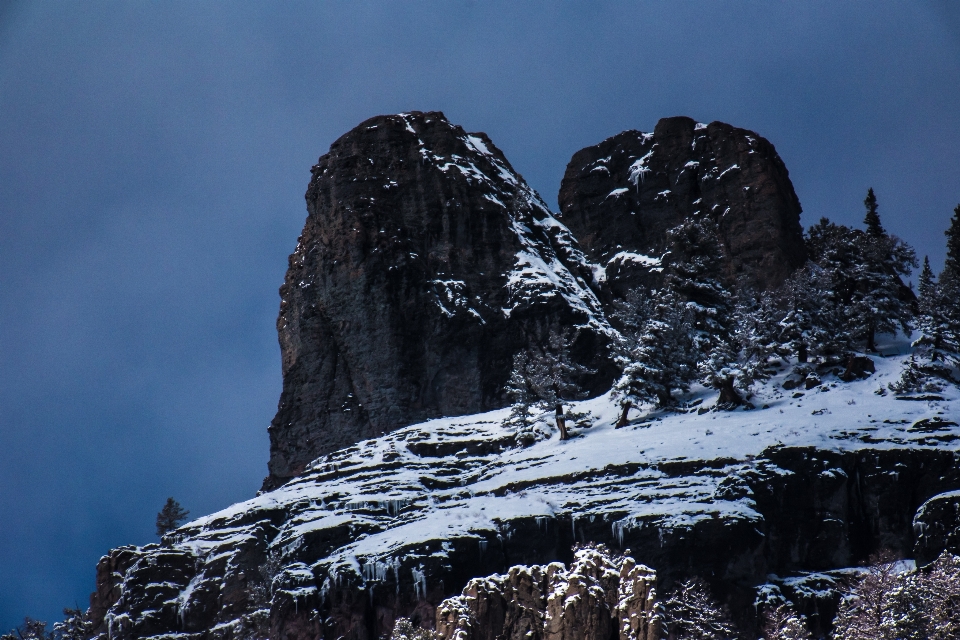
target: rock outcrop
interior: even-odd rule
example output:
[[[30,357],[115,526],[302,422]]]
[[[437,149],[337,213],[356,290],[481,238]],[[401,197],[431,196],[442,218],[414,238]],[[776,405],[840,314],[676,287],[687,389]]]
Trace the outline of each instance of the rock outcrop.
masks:
[[[960,489],[960,427],[941,419],[931,435],[930,420],[953,404],[922,405],[874,395],[870,380],[849,383],[874,404],[860,422],[840,413],[850,397],[839,387],[798,400],[781,399],[779,407],[720,415],[688,413],[616,429],[617,407],[602,397],[574,406],[588,417],[566,442],[553,439],[522,446],[511,427],[502,423],[509,410],[417,424],[325,456],[283,487],[193,522],[166,536],[160,545],[118,548],[101,561],[90,614],[100,640],[128,640],[177,634],[184,640],[239,640],[246,637],[369,640],[387,635],[401,616],[430,628],[445,600],[460,593],[475,577],[501,573],[500,595],[513,583],[518,593],[497,605],[504,612],[533,598],[549,600],[551,589],[541,585],[524,597],[518,594],[543,579],[510,567],[577,562],[570,549],[578,544],[601,543],[657,570],[658,587],[669,590],[680,580],[701,576],[740,622],[750,623],[759,586],[774,581],[822,631],[828,629],[833,595],[799,587],[831,580],[824,572],[855,566],[883,547],[909,558],[916,542],[914,514],[929,498]],[[922,508],[916,522],[934,516],[934,502],[953,510],[952,496],[944,496]],[[543,635],[555,628],[530,613],[525,622],[514,616],[510,630],[542,621]],[[821,446],[785,446],[775,443],[798,438],[797,428]],[[598,631],[602,622],[571,611],[569,620]],[[494,635],[506,622],[476,623]],[[932,528],[927,530],[929,553],[935,554]],[[443,613],[443,625],[464,626]],[[914,423],[893,417],[912,411]],[[477,605],[471,615],[490,621]],[[501,602],[488,589],[485,602]],[[811,414],[808,402],[827,409]],[[882,362],[876,375],[890,375]]]
[[[651,133],[628,130],[575,153],[568,165],[558,194],[562,221],[573,232],[589,259],[605,268],[605,277],[617,294],[630,286],[655,284],[666,244],[666,231],[694,215],[711,216],[717,223],[725,252],[728,276],[760,288],[773,287],[806,261],[806,254],[799,219],[801,208],[786,169],[772,144],[757,134],[719,122],[704,125],[685,117],[662,118]]]
[[[661,121],[654,134],[625,133],[575,155],[560,195],[567,221],[576,229],[591,260],[484,134],[468,134],[434,112],[372,118],[337,141],[315,167],[307,198],[309,215],[283,286],[279,328],[283,359],[284,391],[271,430],[270,476],[259,496],[187,524],[152,545],[116,548],[100,561],[88,616],[95,640],[371,640],[387,636],[402,616],[451,640],[659,639],[661,633],[654,592],[697,575],[749,631],[758,603],[788,596],[822,633],[837,603],[838,573],[883,548],[922,560],[960,547],[960,426],[951,420],[960,397],[952,387],[941,395],[901,399],[876,388],[900,374],[903,356],[869,360],[869,379],[835,370],[801,392],[788,366],[755,387],[756,411],[712,412],[703,406],[714,394],[693,391],[680,406],[620,424],[621,407],[609,395],[569,404],[569,440],[559,440],[549,411],[520,429],[499,406],[514,352],[546,341],[553,330],[572,329],[571,356],[597,372],[582,382],[601,392],[610,381],[607,341],[615,338],[598,300],[633,282],[655,281],[666,230],[685,215],[714,215],[722,231],[729,271],[763,287],[775,284],[803,259],[796,198],[773,147],[755,135],[717,123],[702,127],[683,117]]]
[[[569,571],[562,563],[552,563],[546,566],[514,566],[505,574],[470,580],[460,596],[444,601],[437,610],[435,629],[442,640],[594,640],[660,640],[663,636],[662,619],[656,598],[656,572],[626,555],[613,554],[603,545],[591,545],[577,550]]]
[[[947,551],[953,554],[960,554],[960,491],[951,491],[932,497],[918,509],[913,524],[916,538],[915,557],[918,565],[926,565],[936,560],[942,552]]]
[[[271,456],[265,488],[274,488],[301,472],[305,465],[320,455],[409,424],[440,416],[476,413],[505,405],[503,391],[516,351],[546,341],[551,330],[574,327],[572,355],[598,373],[584,384],[599,394],[610,384],[612,373],[603,348],[610,331],[590,284],[591,273],[575,240],[484,133],[469,134],[439,113],[414,113],[371,118],[337,140],[313,168],[306,199],[309,214],[281,290],[281,309],[278,323],[284,383],[278,411],[270,427]]]

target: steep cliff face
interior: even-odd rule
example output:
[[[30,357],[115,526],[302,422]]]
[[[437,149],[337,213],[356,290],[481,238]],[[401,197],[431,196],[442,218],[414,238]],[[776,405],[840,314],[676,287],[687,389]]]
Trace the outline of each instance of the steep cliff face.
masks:
[[[443,415],[462,415],[504,406],[503,387],[509,375],[513,354],[525,346],[545,342],[551,329],[577,327],[573,356],[599,372],[587,385],[600,393],[612,378],[603,347],[610,330],[588,281],[590,271],[575,240],[484,133],[469,134],[437,113],[417,113],[372,118],[338,139],[314,167],[306,196],[308,216],[281,290],[281,310],[278,322],[284,383],[278,411],[270,427],[271,454],[266,488],[276,487],[297,474],[317,456],[408,424]]]
[[[666,231],[695,214],[711,216],[717,222],[725,251],[728,275],[764,289],[777,285],[806,259],[799,217],[802,210],[786,169],[773,146],[758,134],[719,122],[703,125],[683,116],[661,119],[651,134],[628,130],[575,153],[567,167],[559,195],[561,218],[578,239],[589,260],[604,266],[608,282],[615,291],[631,286],[657,283],[658,261],[666,249]]]

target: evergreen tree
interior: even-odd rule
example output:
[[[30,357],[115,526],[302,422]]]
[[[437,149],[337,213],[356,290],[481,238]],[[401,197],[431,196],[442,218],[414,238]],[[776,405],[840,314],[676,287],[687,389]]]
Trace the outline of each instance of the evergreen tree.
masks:
[[[719,342],[732,342],[732,315],[735,303],[729,285],[723,274],[723,255],[715,222],[706,217],[699,216],[688,219],[668,232],[668,261],[664,279],[665,287],[685,302],[690,310],[692,327],[694,332],[694,344],[698,354],[705,355]]]
[[[868,217],[875,219],[867,233],[831,223],[825,217],[808,232],[808,248],[812,258],[830,280],[826,301],[842,313],[845,331],[852,339],[862,341],[868,351],[876,351],[875,341],[877,333],[895,333],[898,328],[909,335],[912,329],[912,295],[902,282],[901,277],[908,275],[917,264],[914,250],[901,240],[883,231],[874,203],[872,210],[868,208]]]
[[[531,348],[515,354],[511,374],[504,391],[513,404],[507,423],[515,424],[519,431],[524,431],[523,440],[529,440],[526,429],[531,423],[530,409],[535,406],[539,409],[554,408],[566,401],[583,399],[586,395],[579,384],[581,380],[595,372],[572,360],[570,356],[570,347],[576,340],[576,330],[551,331],[543,348]],[[565,430],[560,422],[562,440],[566,438]]]
[[[438,637],[438,634],[431,630],[415,626],[409,618],[400,617],[396,619],[390,640],[433,640]]]
[[[738,365],[739,349],[735,326],[735,300],[723,270],[723,254],[715,223],[708,217],[699,216],[688,219],[668,232],[669,260],[664,279],[665,287],[686,303],[693,332],[693,353],[702,383],[721,392],[716,407],[730,409],[745,403],[737,388],[738,384],[742,387],[750,384],[745,370]]]
[[[916,321],[919,336],[913,343],[914,352],[907,362],[899,380],[889,385],[890,389],[896,393],[927,392],[938,392],[942,390],[942,381],[953,379],[949,363],[957,358],[956,353],[960,346],[950,331],[950,322],[946,312],[950,304],[944,296],[938,283],[934,281],[933,273],[926,256],[918,284],[918,310]]]
[[[897,393],[924,391],[934,392],[941,391],[943,381],[958,382],[954,370],[960,366],[960,270],[960,205],[957,205],[947,232],[947,254],[944,267],[938,281],[934,281],[933,273],[926,256],[918,283],[918,298],[917,328],[921,335],[913,342],[914,352],[907,362],[900,379],[889,387]]]
[[[949,279],[955,279],[960,278],[960,203],[954,208],[954,213],[949,227],[945,232],[947,239],[947,253],[943,272],[941,276],[941,282],[945,276]]]
[[[941,333],[946,344],[945,349],[951,353],[951,360],[955,366],[960,366],[960,205],[956,206],[950,226],[946,232],[947,238],[947,252],[944,268],[940,275],[937,285],[936,309],[939,313],[938,317],[941,323]]]
[[[934,293],[936,286],[933,273],[930,265],[928,256],[925,256],[922,269],[918,281],[918,296],[921,308],[922,308],[925,302],[929,303]]]
[[[627,410],[632,405],[653,401],[660,407],[672,406],[675,402],[673,391],[687,391],[696,373],[696,365],[690,308],[674,291],[662,290],[651,295],[650,314],[640,334],[626,349],[623,374],[614,388]]]
[[[156,521],[156,534],[161,537],[176,529],[188,519],[189,511],[183,509],[179,503],[170,496],[157,516]]]
[[[47,623],[44,621],[36,620],[26,616],[22,624],[7,634],[0,635],[0,640],[54,640],[53,633],[46,631]]]
[[[794,355],[800,364],[812,359],[823,361],[839,356],[849,348],[850,339],[845,330],[845,320],[842,308],[838,305],[831,288],[831,281],[826,272],[815,264],[808,263],[785,282],[776,298],[781,314],[776,324],[776,342],[780,343],[783,355]]]
[[[78,608],[63,608],[64,620],[61,622],[55,623],[53,635],[56,640],[87,640],[92,634],[93,626],[89,616],[89,611],[83,611]]]
[[[867,234],[874,237],[880,237],[887,234],[881,224],[878,209],[877,200],[872,188],[869,188],[864,203],[867,210],[864,221]]]
[[[866,234],[860,237],[862,259],[855,272],[858,285],[848,315],[853,336],[865,342],[867,351],[876,351],[875,340],[877,333],[895,333],[898,328],[908,335],[913,331],[910,323],[913,318],[911,295],[899,277],[908,275],[917,264],[913,249],[896,237],[885,234],[878,236]]]

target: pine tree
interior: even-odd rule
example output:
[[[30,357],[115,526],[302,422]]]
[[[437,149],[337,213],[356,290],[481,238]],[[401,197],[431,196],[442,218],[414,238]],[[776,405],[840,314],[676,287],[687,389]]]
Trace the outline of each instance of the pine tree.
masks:
[[[86,640],[91,637],[93,629],[93,625],[89,615],[89,611],[83,611],[78,608],[63,608],[64,620],[54,624],[54,630],[53,635],[56,640]]]
[[[662,290],[651,295],[650,314],[641,333],[626,349],[624,371],[614,390],[626,407],[653,401],[660,407],[672,406],[675,402],[673,391],[686,391],[697,373],[690,308],[671,290]]]
[[[947,254],[944,268],[938,280],[934,281],[932,270],[926,257],[918,282],[918,300],[917,327],[921,335],[913,342],[914,352],[906,364],[900,379],[889,387],[897,393],[924,391],[932,392],[941,391],[943,382],[958,382],[955,369],[960,366],[960,204],[955,209],[950,226],[945,233],[947,237]]]
[[[879,236],[867,234],[860,237],[862,261],[855,271],[858,286],[848,316],[851,321],[852,335],[864,340],[867,351],[876,351],[875,340],[877,333],[895,333],[898,328],[908,335],[913,331],[910,323],[913,318],[910,296],[900,278],[909,274],[916,263],[915,251],[899,239],[886,234]]]
[[[170,496],[161,510],[157,515],[156,522],[156,534],[161,537],[176,529],[188,519],[189,511],[183,509],[179,503]]]
[[[951,220],[950,227],[944,232],[947,237],[947,253],[943,272],[941,279],[942,281],[944,276],[951,279],[960,278],[960,203],[954,208],[954,215]]]
[[[391,635],[389,640],[432,640],[438,636],[434,631],[415,626],[409,618],[399,617],[396,621]]]
[[[918,310],[916,321],[919,336],[913,343],[914,352],[908,360],[899,380],[889,385],[890,389],[896,393],[927,392],[942,392],[942,381],[953,379],[949,363],[957,358],[956,353],[960,346],[949,330],[950,324],[946,311],[950,303],[944,296],[939,285],[934,279],[929,260],[926,256],[918,283]]]
[[[879,237],[887,235],[881,224],[878,209],[877,200],[872,188],[869,188],[864,203],[867,210],[864,221],[867,234],[874,237]]]
[[[936,284],[934,280],[934,275],[931,269],[928,256],[925,256],[922,269],[918,281],[918,296],[922,307],[925,300],[929,301],[935,289]]]
[[[699,355],[705,355],[719,342],[732,342],[732,315],[735,303],[729,284],[723,274],[723,255],[716,225],[710,218],[697,216],[688,219],[668,232],[668,263],[664,275],[665,288],[679,296],[690,308],[695,347]]]
[[[0,640],[54,640],[53,633],[46,631],[47,623],[44,621],[36,620],[26,616],[22,624],[7,634],[0,635]]]
[[[723,254],[716,225],[710,218],[698,216],[686,220],[668,232],[669,258],[664,280],[666,288],[675,294],[687,304],[693,333],[693,351],[701,381],[707,386],[720,391],[717,408],[731,409],[746,403],[737,389],[738,384],[749,386],[744,370],[738,366],[739,349],[735,328],[735,300],[723,270]]]
[[[949,229],[945,233],[948,239],[947,244],[947,252],[944,268],[939,277],[938,286],[937,308],[942,325],[943,340],[947,343],[945,348],[953,354],[952,358],[954,365],[960,366],[960,205],[956,205]]]
[[[843,316],[837,320],[845,327],[849,313],[858,285],[855,275],[862,258],[860,251],[862,244],[859,239],[863,232],[833,223],[824,217],[808,230],[806,242],[810,259],[818,268],[822,284],[823,302],[831,308],[839,310]]]
[[[812,359],[824,362],[831,358],[837,358],[849,348],[850,339],[845,330],[845,320],[843,312],[831,290],[831,282],[826,272],[811,262],[793,274],[784,284],[776,298],[782,314],[776,323],[777,340],[784,348],[785,354],[795,355],[799,364]]]
[[[903,241],[883,231],[875,205],[872,210],[868,207],[868,217],[875,219],[867,233],[830,222],[825,218],[809,230],[808,247],[811,257],[829,278],[828,303],[843,312],[843,325],[851,338],[864,342],[867,351],[876,351],[875,336],[881,333],[894,333],[899,329],[910,335],[912,315],[912,296],[901,280],[917,265],[914,251]]]
[[[506,394],[513,403],[511,413],[506,422],[515,425],[518,430],[518,437],[529,445],[530,436],[539,439],[534,432],[527,433],[532,417],[529,412],[534,405],[540,410],[559,407],[564,402],[582,399],[587,396],[578,382],[595,372],[572,360],[569,349],[576,339],[576,330],[553,330],[548,337],[547,344],[542,348],[533,347],[515,354],[511,374],[505,389]],[[557,425],[561,432],[561,439],[566,439],[567,435],[562,419]]]

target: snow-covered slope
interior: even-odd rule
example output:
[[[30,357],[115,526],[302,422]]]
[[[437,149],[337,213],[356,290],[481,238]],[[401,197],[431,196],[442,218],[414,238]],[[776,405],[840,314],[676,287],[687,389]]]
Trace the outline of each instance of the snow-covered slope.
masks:
[[[913,513],[927,497],[960,487],[955,461],[960,444],[958,391],[918,399],[876,393],[897,377],[903,355],[875,358],[877,373],[864,380],[844,384],[827,372],[818,388],[786,391],[781,385],[790,367],[756,391],[753,411],[711,412],[712,392],[694,388],[681,412],[639,411],[625,428],[615,428],[619,406],[608,395],[574,404],[570,413],[582,414],[570,440],[561,441],[546,413],[539,428],[553,435],[524,448],[504,422],[509,410],[427,421],[319,458],[302,475],[281,488],[185,525],[158,545],[120,550],[102,561],[95,610],[104,616],[103,632],[117,638],[219,630],[216,635],[231,637],[269,615],[272,625],[315,628],[324,637],[370,637],[387,629],[396,615],[415,613],[427,620],[442,599],[458,592],[469,578],[504,570],[513,564],[569,560],[572,543],[594,541],[631,551],[636,560],[654,568],[665,582],[694,573],[706,577],[735,607],[752,601],[767,575],[829,570],[851,565],[882,544],[911,554]],[[255,602],[248,595],[266,567],[273,579],[273,598]],[[885,346],[887,352],[904,349],[903,342]]]

